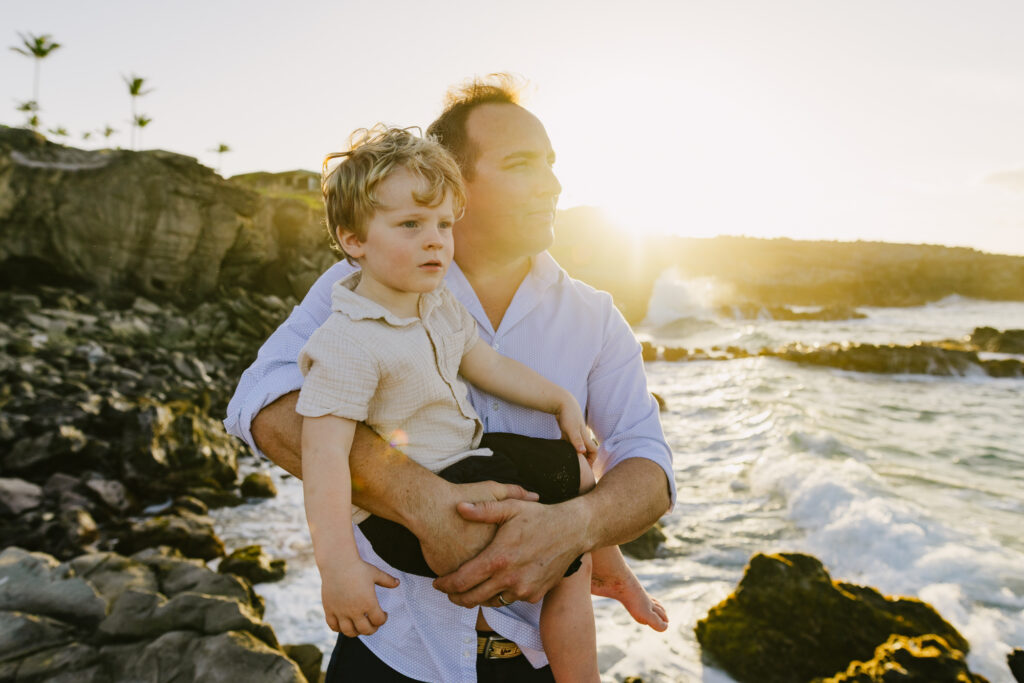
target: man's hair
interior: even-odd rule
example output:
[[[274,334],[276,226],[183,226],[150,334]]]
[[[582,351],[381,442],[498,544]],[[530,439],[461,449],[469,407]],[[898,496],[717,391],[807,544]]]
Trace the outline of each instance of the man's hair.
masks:
[[[465,179],[471,179],[474,174],[474,167],[479,151],[469,139],[466,129],[466,124],[469,114],[476,108],[485,104],[504,104],[519,105],[523,84],[521,78],[505,73],[495,73],[483,78],[475,78],[449,90],[445,99],[445,108],[439,117],[427,128],[427,134],[442,144],[455,158]]]
[[[376,195],[377,186],[398,168],[404,168],[423,181],[420,190],[412,195],[418,204],[433,207],[444,201],[446,195],[450,195],[456,219],[462,214],[466,200],[464,185],[458,166],[447,150],[430,137],[420,137],[418,127],[399,129],[379,124],[370,129],[359,129],[351,134],[347,151],[328,154],[323,161],[321,186],[325,207],[327,227],[336,248],[343,253],[349,262],[354,262],[341,245],[340,234],[345,231],[354,233],[361,241],[365,241],[367,225],[380,205]],[[328,171],[330,161],[341,158],[341,162]]]

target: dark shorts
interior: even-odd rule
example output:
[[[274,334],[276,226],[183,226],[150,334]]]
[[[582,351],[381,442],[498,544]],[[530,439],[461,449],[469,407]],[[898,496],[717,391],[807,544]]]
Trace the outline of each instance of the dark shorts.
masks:
[[[480,446],[493,450],[493,456],[470,456],[440,471],[439,476],[453,483],[468,483],[491,480],[501,483],[518,485],[539,495],[541,504],[555,504],[578,496],[580,486],[579,457],[572,445],[563,440],[543,439],[508,433],[491,433],[483,436]],[[375,552],[392,567],[404,572],[432,578],[437,576],[426,563],[417,538],[402,525],[377,516],[372,516],[359,524],[359,528],[370,542]],[[579,569],[580,561],[578,557],[566,572],[565,577]]]

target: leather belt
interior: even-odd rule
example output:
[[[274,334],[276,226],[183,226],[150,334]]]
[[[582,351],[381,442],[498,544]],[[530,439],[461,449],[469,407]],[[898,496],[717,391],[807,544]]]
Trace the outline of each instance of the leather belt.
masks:
[[[495,634],[488,636],[478,636],[477,643],[477,654],[489,659],[510,659],[521,655],[522,651],[515,643]]]

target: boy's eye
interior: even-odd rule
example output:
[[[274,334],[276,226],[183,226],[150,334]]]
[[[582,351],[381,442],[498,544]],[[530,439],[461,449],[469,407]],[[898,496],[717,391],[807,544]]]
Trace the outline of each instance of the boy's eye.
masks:
[[[445,221],[441,221],[439,224],[439,228],[443,230],[451,229],[452,227],[452,222]]]
[[[417,228],[419,224],[414,220],[410,220],[402,222],[401,226],[407,228]]]

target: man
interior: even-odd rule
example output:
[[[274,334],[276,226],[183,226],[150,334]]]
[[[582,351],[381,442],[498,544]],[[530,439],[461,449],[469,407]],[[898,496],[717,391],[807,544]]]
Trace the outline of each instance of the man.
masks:
[[[539,601],[580,553],[636,538],[668,509],[674,494],[670,454],[658,423],[657,407],[647,391],[639,345],[609,297],[569,278],[545,251],[552,241],[556,202],[562,188],[552,170],[555,155],[541,121],[517,104],[516,94],[507,85],[474,82],[451,97],[443,115],[427,130],[455,154],[465,177],[468,203],[463,217],[454,225],[455,261],[445,282],[476,319],[482,340],[585,399],[588,421],[602,445],[595,467],[600,480],[590,493],[550,507],[526,500],[520,489],[490,483],[455,485],[444,481],[407,459],[366,428],[357,433],[350,458],[356,505],[408,527],[420,540],[429,563],[449,573],[434,581],[394,571],[401,585],[378,593],[388,620],[372,637],[340,638],[329,671],[362,666],[369,657],[396,673],[393,680],[465,681],[480,680],[531,680],[532,667],[511,675],[508,662],[476,657],[477,629],[490,628],[518,645],[534,667],[546,664],[538,633]],[[300,418],[293,410],[302,378],[295,361],[301,346],[330,312],[330,287],[351,268],[339,263],[322,276],[298,308],[262,348],[256,362],[244,375],[228,410],[227,428],[291,473],[301,477]],[[488,432],[507,431],[557,439],[557,427],[550,416],[504,403],[471,387],[471,399]],[[364,538],[357,534],[361,556],[379,561]],[[552,680],[545,667],[536,671],[537,680]]]

